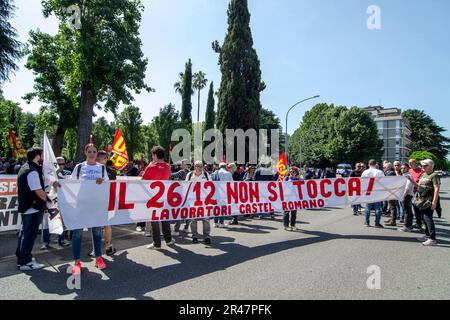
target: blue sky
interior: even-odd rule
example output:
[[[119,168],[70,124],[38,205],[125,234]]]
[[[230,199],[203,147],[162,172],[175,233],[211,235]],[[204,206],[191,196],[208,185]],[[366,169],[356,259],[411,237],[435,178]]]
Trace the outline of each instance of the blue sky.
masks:
[[[261,95],[262,105],[277,113],[284,127],[285,115],[290,106],[298,101],[320,93],[321,98],[299,106],[291,113],[288,128],[290,134],[297,128],[305,111],[309,109],[317,102],[323,102],[354,106],[381,105],[385,107],[412,108],[423,109],[446,129],[450,130],[449,104],[450,100],[450,0],[308,0],[249,0],[254,46],[261,60],[262,77],[268,87]],[[218,56],[211,50],[211,42],[217,40],[222,44],[227,28],[227,0],[141,0],[145,6],[141,30],[144,54],[149,60],[146,80],[149,85],[156,89],[156,93],[143,93],[136,97],[135,104],[140,107],[145,123],[149,122],[158,112],[160,107],[172,101],[180,109],[181,99],[173,90],[173,85],[188,58],[192,59],[194,72],[201,69],[218,86],[220,82],[220,72],[217,64]],[[52,34],[56,33],[58,22],[55,18],[43,19],[39,0],[16,0],[16,16],[13,23],[19,33],[21,42],[26,42],[29,30],[38,28]],[[33,88],[33,74],[24,68],[22,59],[20,69],[3,88],[6,97],[19,102],[26,111],[38,112],[39,104],[36,100],[29,106],[20,98]],[[366,12],[369,5],[378,5],[381,10],[381,30],[369,30],[365,24],[369,16]],[[204,118],[207,91],[204,89],[201,110],[201,119]],[[196,118],[197,99],[193,96],[193,118]],[[108,120],[112,120],[112,115],[107,115]]]

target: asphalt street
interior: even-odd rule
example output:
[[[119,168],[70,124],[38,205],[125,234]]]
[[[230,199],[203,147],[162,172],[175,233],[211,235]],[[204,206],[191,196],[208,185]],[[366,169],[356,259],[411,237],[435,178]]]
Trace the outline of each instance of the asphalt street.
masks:
[[[212,246],[208,247],[201,243],[192,245],[189,236],[175,237],[177,244],[170,249],[164,243],[161,251],[146,250],[145,246],[150,243],[150,239],[135,231],[133,226],[114,226],[114,244],[119,250],[115,256],[104,258],[109,268],[99,272],[94,266],[94,260],[86,256],[91,246],[89,236],[85,236],[83,251],[84,259],[80,290],[69,289],[66,283],[69,276],[66,272],[71,260],[71,248],[42,252],[36,243],[35,258],[48,266],[44,269],[25,273],[17,270],[14,254],[15,246],[15,234],[0,234],[0,299],[195,299],[247,299],[251,300],[274,299],[450,299],[450,180],[444,178],[441,197],[443,209],[443,219],[436,219],[439,246],[425,248],[417,239],[421,233],[402,233],[392,226],[384,229],[365,228],[363,215],[354,217],[349,207],[312,211],[300,211],[297,218],[300,232],[289,232],[284,230],[279,215],[276,221],[249,219],[230,229],[212,229]],[[376,266],[380,272],[381,289],[369,289],[367,283],[370,266]]]

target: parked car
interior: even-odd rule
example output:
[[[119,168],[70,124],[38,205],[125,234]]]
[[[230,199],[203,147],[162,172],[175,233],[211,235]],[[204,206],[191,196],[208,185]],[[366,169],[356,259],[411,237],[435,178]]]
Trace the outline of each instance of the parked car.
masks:
[[[350,177],[350,175],[352,172],[352,170],[347,168],[346,168],[342,171],[341,176],[344,177]]]
[[[352,167],[351,164],[344,163],[342,164],[338,164],[336,172],[337,174],[342,175],[344,173],[345,175],[345,172],[349,170],[350,172],[352,171]]]

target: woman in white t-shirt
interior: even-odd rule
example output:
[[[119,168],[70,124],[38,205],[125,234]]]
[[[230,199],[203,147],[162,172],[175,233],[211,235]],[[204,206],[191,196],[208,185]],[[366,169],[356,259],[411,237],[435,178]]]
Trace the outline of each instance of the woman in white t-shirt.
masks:
[[[204,169],[202,161],[196,161],[194,165],[194,171],[190,172],[186,177],[186,181],[210,181],[211,179],[208,173]],[[211,244],[210,233],[211,228],[209,218],[200,220],[203,222],[203,233],[205,244],[209,245]],[[193,220],[190,225],[193,239],[193,243],[198,243],[198,227],[197,225],[199,220]]]
[[[96,160],[98,149],[94,144],[88,144],[85,148],[86,161],[77,165],[74,169],[71,178],[79,180],[95,180],[97,184],[101,184],[104,181],[109,180],[106,169],[104,166],[96,162]],[[83,229],[73,230],[72,241],[72,250],[75,262],[71,272],[74,274],[81,274],[81,262],[80,260]],[[91,229],[96,259],[96,267],[101,270],[107,268],[102,258],[102,227],[95,227]]]

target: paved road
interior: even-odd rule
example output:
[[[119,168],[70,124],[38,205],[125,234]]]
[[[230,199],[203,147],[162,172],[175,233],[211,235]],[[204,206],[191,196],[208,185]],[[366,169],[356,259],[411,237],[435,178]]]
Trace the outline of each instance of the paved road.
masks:
[[[150,251],[144,248],[150,240],[136,233],[131,226],[121,226],[115,229],[116,238],[115,243],[119,250],[115,257],[107,258],[108,269],[102,272],[95,269],[93,260],[86,258],[81,280],[81,290],[69,290],[66,285],[67,276],[66,271],[70,261],[70,248],[42,253],[37,250],[36,259],[49,265],[46,269],[27,273],[16,270],[14,257],[0,257],[0,299],[245,299],[450,299],[450,179],[443,182],[442,203],[444,210],[444,219],[437,219],[439,247],[423,247],[416,239],[420,234],[404,234],[393,228],[379,229],[363,227],[363,216],[354,217],[349,208],[334,208],[321,211],[306,211],[299,214],[301,232],[287,232],[283,230],[280,216],[277,221],[263,220],[248,220],[229,230],[213,229],[213,244],[210,249],[201,244],[193,245],[188,238],[176,238],[178,244],[173,248],[163,247],[162,251]],[[377,265],[381,271],[381,290],[368,290],[366,283],[368,278],[367,267]],[[14,247],[13,235],[1,235],[2,249]],[[87,238],[83,251],[87,254],[90,244]]]

